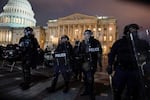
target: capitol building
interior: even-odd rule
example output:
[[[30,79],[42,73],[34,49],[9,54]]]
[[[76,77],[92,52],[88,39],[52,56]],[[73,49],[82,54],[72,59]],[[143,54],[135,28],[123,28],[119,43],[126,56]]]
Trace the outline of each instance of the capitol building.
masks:
[[[38,41],[41,47],[41,48],[45,49],[45,47],[53,45],[58,43],[60,36],[64,35],[64,34],[68,35],[72,44],[77,40],[82,40],[83,38],[83,32],[87,29],[88,29],[92,30],[94,34],[92,35],[101,42],[103,50],[103,54],[108,54],[109,51],[113,43],[116,41],[117,37],[117,23],[115,18],[106,16],[91,16],[83,14],[77,13],[72,14],[67,16],[58,18],[59,19],[48,20],[47,22],[47,26],[37,26],[36,24],[36,20],[34,17],[34,12],[31,5],[28,0],[8,0],[7,4],[3,7],[3,11],[1,12],[0,13],[0,44],[2,45],[6,45],[12,43],[12,44],[16,44],[18,43],[20,38],[24,35],[23,31],[25,27],[29,26],[33,28],[34,30],[34,34]]]
[[[7,4],[4,6],[3,11],[0,15],[0,26],[18,27],[34,26],[36,26],[36,21],[34,17],[34,11],[33,13],[32,8],[30,4],[27,0],[9,0]]]

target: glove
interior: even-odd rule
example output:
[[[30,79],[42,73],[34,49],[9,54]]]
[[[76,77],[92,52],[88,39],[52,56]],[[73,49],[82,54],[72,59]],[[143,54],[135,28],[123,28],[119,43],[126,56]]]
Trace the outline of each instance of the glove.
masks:
[[[107,72],[110,76],[112,74],[113,70],[112,71],[112,66],[109,65],[107,68]]]

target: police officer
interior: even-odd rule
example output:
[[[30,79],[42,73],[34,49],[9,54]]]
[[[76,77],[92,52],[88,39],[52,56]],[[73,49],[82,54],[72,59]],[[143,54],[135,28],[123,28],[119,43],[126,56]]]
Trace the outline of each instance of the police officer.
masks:
[[[22,64],[23,74],[24,82],[22,83],[21,84],[22,89],[28,89],[30,87],[31,79],[31,73],[30,68],[34,68],[36,67],[36,63],[35,62],[37,57],[36,56],[38,52],[37,51],[39,48],[40,47],[37,40],[34,36],[33,33],[33,29],[30,27],[26,27],[24,30],[24,36],[20,39],[19,44],[20,47],[22,52]]]
[[[75,80],[81,80],[82,75],[80,74],[82,74],[81,71],[82,62],[81,59],[82,61],[81,57],[81,53],[80,50],[81,52],[80,48],[81,50],[80,46],[81,42],[79,41],[75,41],[75,45],[73,49],[73,53],[74,63],[73,67],[74,77]]]
[[[55,58],[54,65],[54,76],[52,82],[51,87],[49,87],[46,89],[50,92],[54,92],[56,87],[57,82],[59,74],[61,73],[64,79],[65,87],[63,91],[65,93],[67,93],[69,89],[70,74],[72,69],[71,68],[71,64],[72,54],[73,50],[72,52],[72,46],[69,41],[69,37],[67,35],[63,35],[60,40],[60,42],[54,52],[54,60]]]
[[[93,35],[93,32],[90,30],[85,30],[84,35],[84,39],[81,43],[81,52],[83,61],[82,70],[83,74],[84,86],[85,87],[83,93],[80,94],[81,96],[88,95],[90,96],[91,100],[94,100],[95,98],[94,94],[93,93],[94,79],[94,75],[96,71],[97,67],[97,63],[99,63],[99,67],[102,67],[101,61],[102,51],[101,45],[99,41],[95,39],[92,35]]]
[[[139,57],[144,55],[146,61],[147,58],[148,60],[147,54],[148,56],[149,45],[146,41],[139,39],[137,32],[138,33],[139,26],[136,24],[130,24],[124,27],[124,36],[120,39],[115,42],[112,47],[108,57],[108,63],[109,65],[107,70],[109,75],[111,75],[113,70],[115,70],[115,74],[114,74],[112,82],[113,88],[114,100],[122,100],[122,94],[126,86],[127,91],[125,95],[125,99],[128,100],[144,100],[144,97],[141,96],[142,93],[144,93],[142,85],[142,80],[140,77],[141,74],[140,73],[138,63],[142,61],[137,61],[137,59],[135,57],[136,53],[139,56],[138,59]],[[134,41],[134,46],[133,44]],[[131,37],[132,35],[132,39]],[[136,48],[136,52],[135,51]]]

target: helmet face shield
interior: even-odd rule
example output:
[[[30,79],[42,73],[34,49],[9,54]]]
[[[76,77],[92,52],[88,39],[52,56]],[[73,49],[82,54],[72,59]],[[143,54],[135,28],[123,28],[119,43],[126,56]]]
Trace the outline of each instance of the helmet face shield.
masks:
[[[94,33],[90,30],[85,30],[84,35],[88,34],[91,35]]]
[[[33,30],[32,28],[28,27],[27,26],[24,30],[25,37],[26,36],[28,36],[32,34]]]
[[[67,38],[61,38],[62,43],[63,42],[66,42],[67,40]]]
[[[129,27],[130,28],[137,30],[139,30],[139,25],[135,24],[130,24]]]
[[[28,36],[33,33],[30,31],[25,30],[24,32],[25,36]]]
[[[84,35],[85,40],[87,40],[92,36],[93,32],[90,30],[85,30]]]
[[[61,42],[65,42],[69,40],[69,37],[67,35],[63,35],[61,38]]]

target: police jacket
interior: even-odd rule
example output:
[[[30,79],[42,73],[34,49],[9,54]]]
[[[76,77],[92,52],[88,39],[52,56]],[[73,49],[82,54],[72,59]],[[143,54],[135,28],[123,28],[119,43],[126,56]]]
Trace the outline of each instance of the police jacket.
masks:
[[[35,35],[30,35],[29,37],[25,36],[20,39],[19,44],[22,51],[22,54],[25,55],[33,56],[34,55],[37,53],[37,48],[39,48],[40,47],[37,40],[34,36]]]
[[[84,62],[88,62],[86,61],[91,62],[91,65],[92,63],[95,67],[97,64],[97,62],[101,63],[102,50],[100,42],[97,40],[93,38],[95,37],[90,37],[89,42],[88,40],[86,44],[85,40],[82,41],[81,46],[82,61]]]
[[[73,56],[75,60],[81,61],[81,52],[80,48],[81,50],[80,45],[82,43],[78,42],[78,44],[74,46],[73,51]]]
[[[58,44],[58,45],[54,52],[55,63],[58,65],[62,65],[66,64],[67,65],[71,62],[72,58],[73,49],[71,44],[69,43],[71,42],[64,42],[66,43],[62,43]]]
[[[135,54],[133,50],[133,47],[131,41],[127,36],[122,36],[124,37],[118,40],[114,43],[108,56],[108,62],[110,66],[115,65],[113,66],[118,66],[125,69],[138,69],[137,60],[135,58]],[[141,64],[143,59],[144,62],[145,61],[149,59],[148,55],[149,53],[148,54],[149,48],[149,44],[144,40],[142,40],[138,38],[134,40],[135,42],[135,46],[136,52],[138,56],[139,62],[141,59]]]

